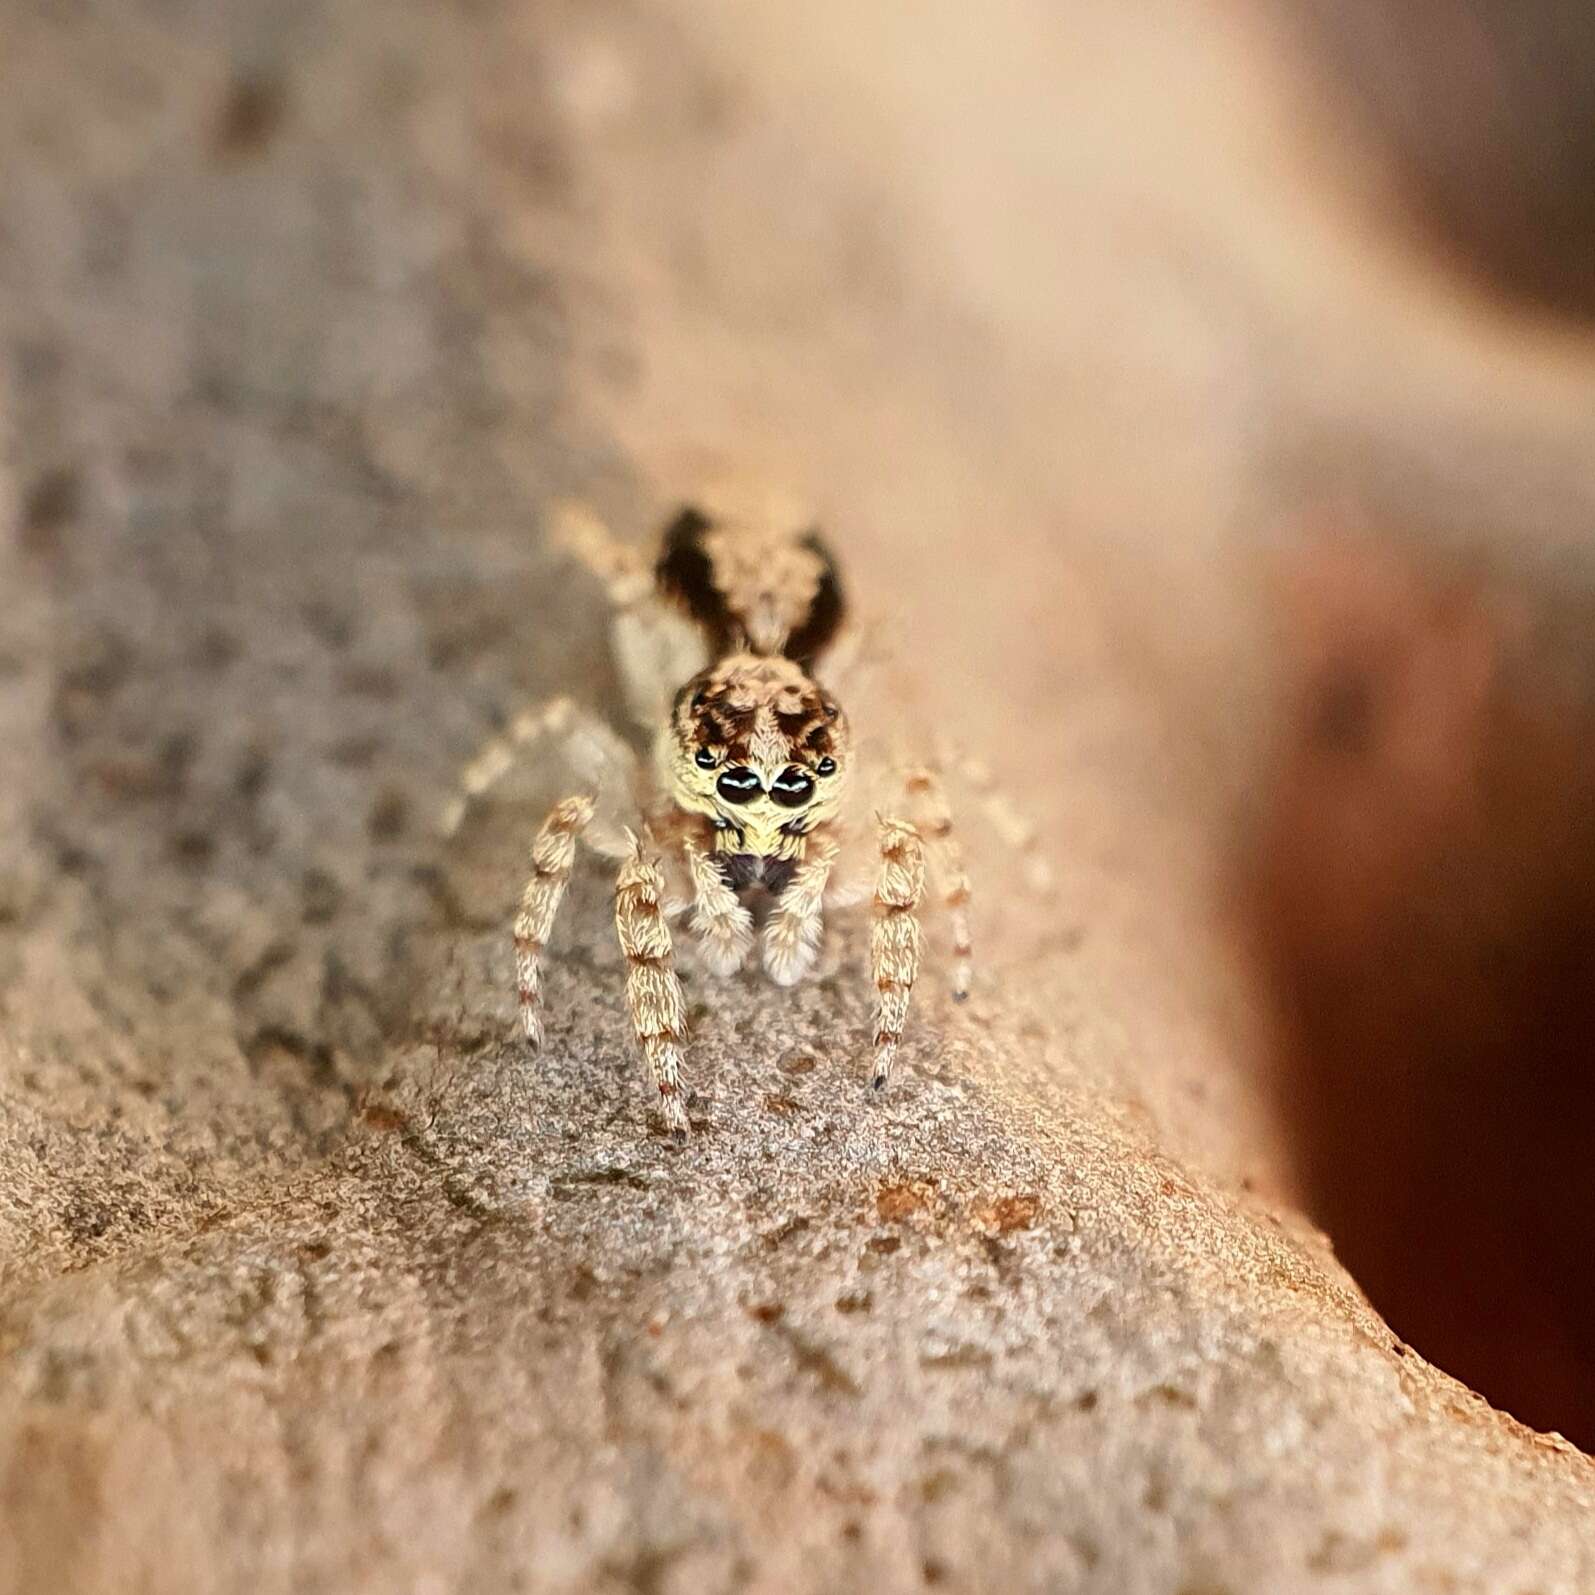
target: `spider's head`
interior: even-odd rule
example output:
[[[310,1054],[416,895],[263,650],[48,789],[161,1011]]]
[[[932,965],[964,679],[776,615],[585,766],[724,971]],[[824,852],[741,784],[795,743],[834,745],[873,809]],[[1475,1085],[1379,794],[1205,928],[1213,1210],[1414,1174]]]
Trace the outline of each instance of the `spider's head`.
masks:
[[[837,817],[845,791],[852,752],[848,723],[837,704],[796,664],[785,658],[734,653],[692,679],[678,693],[660,744],[661,766],[675,803],[685,811],[706,815],[716,827],[716,851],[794,858],[803,852],[803,837]]]

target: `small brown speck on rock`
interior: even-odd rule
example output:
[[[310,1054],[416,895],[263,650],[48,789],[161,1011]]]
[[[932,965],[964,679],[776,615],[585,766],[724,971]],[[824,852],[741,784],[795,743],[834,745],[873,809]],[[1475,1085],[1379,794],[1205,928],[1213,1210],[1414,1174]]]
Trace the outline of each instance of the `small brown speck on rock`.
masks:
[[[876,1213],[883,1222],[899,1223],[930,1208],[933,1198],[933,1187],[921,1180],[884,1184],[877,1192],[875,1200]]]
[[[1033,1226],[1041,1211],[1041,1198],[1033,1193],[1020,1193],[979,1201],[974,1205],[973,1212],[976,1223],[990,1234],[1001,1235]]]

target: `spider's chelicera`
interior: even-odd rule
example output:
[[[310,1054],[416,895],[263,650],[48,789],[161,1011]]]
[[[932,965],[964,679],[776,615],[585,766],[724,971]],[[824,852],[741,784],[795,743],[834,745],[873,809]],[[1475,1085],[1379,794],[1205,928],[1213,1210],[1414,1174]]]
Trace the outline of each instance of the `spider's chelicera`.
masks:
[[[847,714],[815,672],[835,657],[847,610],[833,558],[814,531],[765,519],[747,523],[686,508],[671,522],[650,557],[620,543],[586,513],[566,512],[562,539],[606,584],[615,607],[614,644],[632,713],[654,739],[651,766],[606,724],[564,699],[520,718],[470,765],[446,827],[458,827],[468,799],[485,791],[514,763],[518,750],[543,737],[555,740],[585,789],[555,805],[532,843],[532,870],[513,929],[518,995],[525,1034],[535,1047],[544,1035],[540,964],[581,841],[619,861],[614,917],[627,965],[627,1004],[669,1128],[687,1130],[682,1078],[687,1006],[674,966],[669,919],[688,913],[704,967],[719,977],[738,971],[758,944],[764,970],[777,984],[792,985],[812,972],[819,954],[825,908],[872,898],[870,969],[877,990],[871,1083],[884,1088],[893,1070],[921,954],[917,910],[924,887],[926,847],[940,867],[955,943],[954,996],[963,998],[969,981],[968,887],[937,772],[926,764],[903,770],[894,792],[915,818],[878,811],[861,827],[853,815],[860,757]],[[862,843],[869,848],[862,883],[854,859]]]

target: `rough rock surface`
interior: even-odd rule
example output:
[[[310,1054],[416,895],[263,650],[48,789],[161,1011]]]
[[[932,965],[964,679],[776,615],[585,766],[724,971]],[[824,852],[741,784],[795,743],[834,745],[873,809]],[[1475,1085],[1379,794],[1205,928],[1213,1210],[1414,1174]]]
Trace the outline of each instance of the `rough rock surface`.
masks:
[[[1496,402],[1548,436],[1591,385],[1577,358],[1481,333],[1305,201],[1267,59],[1239,22],[1177,8],[1137,27],[1110,5],[888,8],[635,3],[405,6],[151,0],[116,8],[17,0],[0,26],[0,319],[6,372],[0,705],[0,1592],[992,1589],[1568,1591],[1595,1587],[1595,1470],[1569,1445],[1521,1429],[1398,1343],[1299,1216],[1261,1075],[1253,1000],[1220,939],[1224,826],[1266,723],[1250,532],[1280,508],[1292,463],[1414,433],[1397,394],[1435,394],[1428,441],[1485,469]],[[796,992],[694,979],[693,1140],[659,1136],[628,1044],[601,871],[579,875],[551,985],[550,1047],[534,1065],[512,1038],[504,931],[543,774],[442,842],[433,828],[457,768],[498,716],[557,690],[615,709],[595,595],[542,545],[543,507],[574,491],[636,528],[692,480],[731,469],[792,485],[827,511],[864,607],[895,619],[912,707],[980,747],[1046,832],[1058,890],[1038,902],[972,815],[984,989],[957,1010],[927,976],[898,1086],[866,1101],[857,929],[831,976]]]

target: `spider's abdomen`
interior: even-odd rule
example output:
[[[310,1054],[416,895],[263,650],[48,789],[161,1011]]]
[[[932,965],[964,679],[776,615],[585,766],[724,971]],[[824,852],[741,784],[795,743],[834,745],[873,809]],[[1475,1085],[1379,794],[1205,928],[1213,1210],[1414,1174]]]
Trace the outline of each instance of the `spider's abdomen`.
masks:
[[[784,531],[713,519],[695,507],[686,507],[667,527],[655,571],[659,594],[682,608],[701,628],[715,657],[739,651],[787,657],[807,668],[827,649],[844,619],[845,606],[835,562],[815,530]]]

